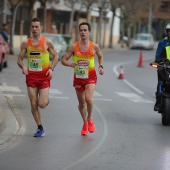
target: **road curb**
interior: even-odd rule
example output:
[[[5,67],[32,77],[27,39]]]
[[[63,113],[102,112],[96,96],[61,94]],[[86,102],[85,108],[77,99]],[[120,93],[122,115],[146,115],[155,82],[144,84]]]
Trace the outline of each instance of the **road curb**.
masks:
[[[11,95],[3,95],[1,91],[0,92],[0,115],[2,118],[0,124],[0,151],[1,151],[8,148],[14,144],[21,136],[24,132],[25,131],[25,127],[24,120],[21,114],[18,110]]]
[[[2,132],[6,127],[6,123],[5,114],[6,116],[5,112],[5,108],[8,107],[5,101],[5,99],[1,91],[0,92],[0,133],[2,133]]]

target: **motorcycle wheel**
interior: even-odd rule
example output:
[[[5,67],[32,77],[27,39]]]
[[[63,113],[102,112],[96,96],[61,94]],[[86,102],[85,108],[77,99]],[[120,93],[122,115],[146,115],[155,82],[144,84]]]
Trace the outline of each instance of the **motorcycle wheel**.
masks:
[[[162,114],[162,125],[167,126],[170,124],[170,98],[167,98],[163,97],[163,101]]]

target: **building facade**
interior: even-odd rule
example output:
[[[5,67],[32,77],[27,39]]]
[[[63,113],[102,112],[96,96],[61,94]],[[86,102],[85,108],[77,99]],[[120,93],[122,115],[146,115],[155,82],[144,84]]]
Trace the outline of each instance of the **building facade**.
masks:
[[[69,31],[69,26],[71,13],[73,12],[71,7],[66,6],[62,0],[56,1],[51,1],[46,4],[46,18],[44,15],[44,10],[41,5],[38,1],[34,4],[32,15],[34,17],[38,16],[43,20],[45,18],[45,31],[49,33],[53,33],[64,34],[68,35]],[[137,21],[138,28],[136,32],[147,31],[149,15],[150,12],[152,13],[151,19],[151,30],[156,40],[158,40],[163,37],[165,25],[170,22],[169,8],[170,6],[170,0],[154,0],[154,4],[152,0],[151,1],[151,6],[152,12],[147,7],[146,10],[138,13],[137,16],[138,20]],[[112,13],[110,10],[103,19],[102,26],[102,31],[100,35],[101,40],[100,43],[101,47],[109,47],[109,39],[111,31],[113,32],[113,44],[119,43],[120,33],[120,22],[121,22],[119,17],[114,17],[114,28],[110,31],[111,27]],[[21,4],[18,8],[16,18],[16,22],[14,31],[15,35],[15,45],[20,43],[29,33],[30,29],[28,29],[29,25],[29,9],[28,4]],[[70,36],[71,36],[71,44],[78,40],[78,36],[77,34],[78,28],[78,24],[83,21],[87,21],[87,12],[85,7],[81,9],[79,5],[75,5],[73,20],[72,29]],[[95,10],[91,10],[89,15],[90,17],[90,21],[92,28],[91,40],[98,43],[97,36],[99,20],[100,14]],[[4,3],[0,3],[0,12],[2,17],[3,4]],[[118,15],[120,15],[121,11],[117,10]],[[10,23],[10,15],[6,17],[9,18]],[[2,24],[2,18],[0,21]],[[10,10],[10,5],[9,8]]]

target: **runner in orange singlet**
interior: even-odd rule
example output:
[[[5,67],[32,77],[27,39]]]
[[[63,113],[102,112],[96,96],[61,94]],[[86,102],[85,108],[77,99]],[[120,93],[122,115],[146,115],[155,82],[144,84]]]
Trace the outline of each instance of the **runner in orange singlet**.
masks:
[[[48,105],[49,99],[49,94],[50,80],[52,79],[53,75],[53,70],[56,65],[58,61],[58,55],[55,49],[52,41],[40,35],[43,28],[39,19],[40,18],[34,18],[31,22],[31,27],[32,35],[33,36],[22,42],[21,46],[21,50],[17,61],[18,65],[22,70],[23,74],[27,75],[26,76],[26,79],[27,89],[31,105],[31,110],[34,118],[37,125],[38,126],[37,131],[34,135],[34,137],[40,137],[45,135],[41,120],[41,115],[39,110],[39,106],[40,108],[44,108]],[[49,54],[53,55],[53,59],[50,67],[50,64]],[[23,60],[27,55],[27,66],[25,66]]]
[[[88,135],[88,132],[92,133],[96,130],[92,116],[93,101],[92,98],[97,80],[97,75],[96,73],[94,60],[96,52],[96,54],[98,58],[99,67],[98,68],[99,74],[103,75],[104,74],[103,65],[103,56],[100,49],[98,45],[90,41],[89,38],[91,30],[91,27],[89,23],[85,22],[84,22],[79,25],[80,41],[77,42],[71,46],[68,50],[68,51],[61,61],[63,65],[68,66],[74,68],[74,76],[73,85],[75,88],[77,96],[79,102],[78,107],[82,117],[83,121],[83,126],[81,132],[82,135]],[[72,64],[68,61],[72,55],[73,60]]]

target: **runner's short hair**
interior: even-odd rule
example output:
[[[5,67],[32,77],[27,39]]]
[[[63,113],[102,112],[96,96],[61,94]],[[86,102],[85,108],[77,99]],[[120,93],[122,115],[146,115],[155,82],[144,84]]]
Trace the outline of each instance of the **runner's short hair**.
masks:
[[[88,30],[91,31],[91,25],[87,22],[83,22],[79,24],[79,29],[80,31],[80,26],[85,25],[89,26],[88,27]]]
[[[40,22],[41,25],[41,21],[40,18],[34,18],[30,21],[33,22]]]

